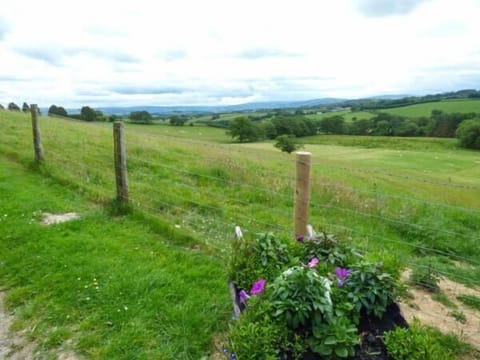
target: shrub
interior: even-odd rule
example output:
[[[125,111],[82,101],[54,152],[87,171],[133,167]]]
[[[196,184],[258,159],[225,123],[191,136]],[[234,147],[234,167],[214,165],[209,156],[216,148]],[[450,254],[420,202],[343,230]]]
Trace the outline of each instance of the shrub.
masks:
[[[438,340],[438,336],[433,329],[423,326],[416,320],[410,328],[398,328],[384,334],[384,342],[390,356],[395,360],[453,360],[454,356],[449,349],[442,346]]]
[[[317,271],[310,269],[308,266],[300,265],[288,269],[284,272],[273,282],[270,299],[271,299],[274,316],[286,322],[291,329],[296,329],[300,326],[306,327],[319,326],[327,318],[331,317],[332,311],[332,302],[330,296],[330,280],[318,274]]]
[[[383,315],[388,305],[394,301],[396,294],[396,285],[395,280],[390,274],[383,272],[381,263],[373,263],[362,261],[357,264],[352,265],[350,274],[343,287],[347,293],[347,297],[354,305],[359,313],[363,309],[368,315],[372,314],[378,317]]]
[[[229,271],[230,278],[234,281],[238,288],[249,289],[254,282],[260,278],[264,278],[268,281],[274,280],[281,271],[286,268],[294,260],[286,240],[276,237],[271,233],[260,233],[254,240],[246,239],[235,239],[232,244],[232,255],[230,260]]]
[[[310,342],[311,347],[313,351],[321,355],[327,359],[339,357],[340,358],[346,358],[355,354],[355,347],[360,341],[356,327],[348,318],[340,317],[332,318],[329,321],[318,326],[313,329],[313,336]]]
[[[466,120],[461,123],[456,132],[456,136],[459,140],[461,146],[464,147],[474,149],[480,149],[480,120],[476,119],[477,120]]]
[[[283,152],[291,153],[301,148],[301,145],[295,143],[292,136],[285,135],[281,135],[276,138],[276,142],[274,146],[279,149]]]
[[[268,315],[268,303],[264,302],[254,301],[258,299],[252,299],[250,304],[249,311],[245,312],[240,319],[231,324],[229,336],[230,348],[235,354],[238,359],[278,359],[280,351],[282,340],[285,336],[285,327],[282,328],[279,324],[274,322]]]
[[[303,243],[303,260],[307,261],[316,256],[320,261],[325,262],[331,265],[341,267],[348,267],[348,265],[358,260],[358,253],[350,246],[336,240],[334,235],[331,234],[319,233],[316,237]]]

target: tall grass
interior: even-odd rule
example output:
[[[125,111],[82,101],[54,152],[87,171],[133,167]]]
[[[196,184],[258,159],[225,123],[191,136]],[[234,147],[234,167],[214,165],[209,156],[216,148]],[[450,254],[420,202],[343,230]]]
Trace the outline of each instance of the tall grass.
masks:
[[[315,229],[336,232],[371,251],[374,256],[380,259],[394,255],[407,264],[420,261],[426,253],[469,262],[475,266],[473,271],[449,271],[451,276],[474,278],[479,273],[480,249],[477,245],[480,234],[480,215],[479,154],[475,152],[458,149],[449,141],[430,139],[404,139],[353,137],[317,137],[305,140],[305,149],[313,153],[311,222]],[[214,251],[223,256],[228,248],[228,239],[235,225],[240,225],[247,232],[273,231],[288,236],[293,236],[293,208],[294,156],[278,152],[271,143],[231,144],[224,130],[208,128],[126,125],[126,136],[130,192],[133,205],[150,215],[170,221],[173,225],[197,235]],[[46,160],[42,170],[46,175],[83,192],[98,202],[107,202],[114,197],[111,125],[73,122],[43,117],[41,121]],[[29,117],[0,111],[0,123],[5,130],[0,136],[0,152],[28,164],[32,157]],[[445,265],[443,270],[452,270]]]

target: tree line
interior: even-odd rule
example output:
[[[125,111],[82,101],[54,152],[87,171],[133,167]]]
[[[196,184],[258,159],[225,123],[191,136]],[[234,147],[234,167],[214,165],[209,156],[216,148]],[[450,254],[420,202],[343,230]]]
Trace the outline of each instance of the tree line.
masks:
[[[411,118],[385,113],[380,113],[369,119],[354,119],[349,123],[340,115],[334,115],[317,120],[313,120],[301,115],[283,115],[259,122],[255,122],[245,116],[241,116],[230,121],[227,132],[232,138],[242,142],[252,142],[267,139],[277,139],[281,136],[286,136],[290,138],[309,136],[319,134],[346,135],[393,136],[408,137],[438,137],[451,138],[458,137],[462,146],[480,149],[480,114],[472,113],[445,113],[439,110],[433,110],[430,117]],[[285,143],[285,137],[280,140]]]
[[[7,106],[7,110],[12,111],[16,111],[21,112],[19,111],[28,112],[30,111],[30,106],[25,101],[23,104],[21,109],[16,103],[12,102],[10,102]],[[0,106],[0,110],[5,110],[5,108],[1,103]]]

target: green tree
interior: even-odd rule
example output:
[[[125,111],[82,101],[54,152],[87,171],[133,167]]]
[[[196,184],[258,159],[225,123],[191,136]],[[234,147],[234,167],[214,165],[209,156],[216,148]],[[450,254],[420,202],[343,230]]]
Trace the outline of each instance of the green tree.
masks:
[[[10,102],[8,105],[8,110],[13,111],[20,111],[20,109],[18,105],[13,102]]]
[[[0,110],[4,110],[5,109],[3,105],[1,103],[0,105]]]
[[[142,123],[147,124],[152,123],[153,119],[152,115],[147,111],[143,110],[144,111],[137,111],[131,112],[129,117],[132,122],[138,123]]]
[[[315,135],[317,131],[317,128],[314,121],[303,116],[295,115],[280,115],[274,117],[271,121],[275,128],[277,135],[293,135],[297,137],[301,137],[311,135]]]
[[[343,117],[338,115],[334,115],[336,116],[326,117],[322,119],[321,119],[319,124],[320,126],[321,131],[322,131],[329,134],[344,134],[345,132],[345,122]]]
[[[474,120],[466,120],[461,123],[456,132],[456,135],[460,142],[460,145],[467,148],[476,149],[480,150],[480,119],[476,119]]]
[[[296,143],[293,139],[295,139],[291,136],[285,135],[281,135],[276,138],[276,142],[274,145],[275,147],[280,149],[282,152],[286,152],[290,154],[292,152],[297,150],[302,147],[301,145]]]
[[[243,142],[252,142],[258,140],[260,136],[260,130],[251,120],[244,116],[238,117],[232,120],[229,124],[229,129],[226,133],[234,139],[238,138],[238,141]]]
[[[396,129],[394,129],[394,135],[397,136],[405,136],[403,137],[411,136],[409,137],[417,136],[419,133],[419,128],[417,124],[412,120],[405,122]]]
[[[49,115],[51,115],[66,116],[64,117],[68,116],[67,111],[61,106],[52,105],[49,107],[48,114]]]
[[[181,116],[175,115],[173,116],[171,116],[169,121],[170,125],[175,126],[182,126],[187,122],[187,118]]]
[[[80,117],[82,120],[91,122],[96,120],[96,111],[92,108],[88,106],[83,106],[81,109]]]
[[[369,119],[360,119],[351,122],[348,127],[348,133],[352,135],[368,135],[371,133],[373,126],[373,122]]]
[[[261,122],[259,125],[263,132],[266,137],[266,138],[274,140],[277,136],[276,128],[275,127],[271,121],[263,121],[265,122]]]

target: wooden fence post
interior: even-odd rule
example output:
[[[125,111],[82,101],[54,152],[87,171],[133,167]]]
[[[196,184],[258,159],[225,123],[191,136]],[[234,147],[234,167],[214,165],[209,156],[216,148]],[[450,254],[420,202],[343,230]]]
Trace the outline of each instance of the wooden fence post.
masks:
[[[296,173],[295,202],[294,216],[295,228],[295,238],[307,236],[307,226],[309,222],[309,211],[310,189],[310,179],[311,157],[311,153],[307,152],[296,152]]]
[[[123,123],[119,122],[115,122],[113,125],[114,149],[115,174],[116,178],[117,201],[125,205],[128,204],[128,186],[127,171],[126,152],[124,138],[124,128]]]
[[[41,141],[41,137],[39,125],[38,120],[38,106],[35,104],[31,104],[30,110],[31,112],[32,123],[33,139],[34,150],[35,156],[35,160],[37,163],[42,161],[44,160],[43,149]]]

